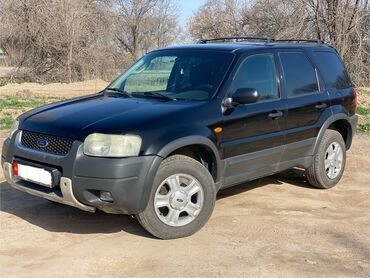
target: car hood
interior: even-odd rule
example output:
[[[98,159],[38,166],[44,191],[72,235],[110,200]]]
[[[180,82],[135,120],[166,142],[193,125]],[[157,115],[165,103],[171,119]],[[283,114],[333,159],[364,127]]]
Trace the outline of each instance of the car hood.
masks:
[[[160,118],[165,117],[173,113],[178,112],[200,104],[196,102],[184,101],[164,101],[159,99],[149,98],[128,98],[107,96],[103,94],[99,94],[60,102],[44,106],[30,111],[24,114],[20,118],[20,129],[46,134],[76,139],[83,140],[90,134],[95,132],[117,134],[128,132],[150,122],[153,124],[160,123]]]

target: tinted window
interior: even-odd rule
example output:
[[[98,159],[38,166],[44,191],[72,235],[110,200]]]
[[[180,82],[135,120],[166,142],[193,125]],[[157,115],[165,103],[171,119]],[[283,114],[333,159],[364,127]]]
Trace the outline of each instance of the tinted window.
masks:
[[[239,69],[234,78],[232,86],[232,90],[234,93],[237,89],[244,88],[253,88],[258,90],[260,96],[260,100],[264,100],[275,99],[279,97],[278,94],[276,80],[275,63],[274,65],[273,55],[258,55],[252,56],[246,59],[241,65]]]
[[[116,89],[124,90],[133,97],[153,97],[153,93],[164,95],[177,100],[205,100],[211,98],[215,93],[223,79],[233,59],[233,54],[229,53],[214,51],[173,51],[159,51],[153,52],[145,56],[137,62],[129,69],[114,81],[109,87]]]
[[[351,87],[351,83],[345,68],[342,63],[338,56],[334,53],[330,52],[325,52],[314,52],[314,56],[317,64],[318,64],[318,68],[323,76],[327,88],[335,88],[339,89]]]
[[[307,58],[303,53],[281,53],[279,54],[283,69],[284,73],[285,81],[286,92],[288,97],[301,95],[308,94],[312,93],[318,90],[316,75],[313,67]]]

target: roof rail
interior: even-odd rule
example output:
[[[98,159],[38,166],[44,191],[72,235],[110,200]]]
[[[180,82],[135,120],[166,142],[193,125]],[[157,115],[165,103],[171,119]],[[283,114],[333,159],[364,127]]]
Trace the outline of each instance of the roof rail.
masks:
[[[319,39],[276,39],[278,40],[274,40],[274,42],[298,42],[296,43],[303,42],[314,43],[321,44],[325,44],[325,42]]]
[[[240,41],[253,41],[255,40],[260,41],[264,41],[268,43],[274,42],[275,40],[274,38],[266,36],[265,37],[251,36],[242,36],[240,37],[236,36],[234,37],[226,37],[207,39],[202,39],[197,42],[197,43],[202,44],[207,44],[208,42],[223,41],[223,42],[229,40],[237,42]]]
[[[262,41],[268,44],[275,43],[283,42],[290,43],[298,43],[302,42],[318,44],[327,46],[332,47],[332,46],[319,39],[276,39],[272,37],[266,36],[259,37],[259,36],[234,36],[232,37],[224,37],[208,39],[202,39],[197,42],[199,44],[206,44],[209,42],[215,42],[219,41],[222,42],[231,41],[235,42],[252,41]]]

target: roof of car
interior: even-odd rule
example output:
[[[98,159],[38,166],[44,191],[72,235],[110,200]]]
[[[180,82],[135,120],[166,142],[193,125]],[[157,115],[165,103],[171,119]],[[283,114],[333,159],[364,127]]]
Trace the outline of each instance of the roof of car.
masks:
[[[320,47],[331,48],[331,46],[323,43],[317,44],[319,43],[300,43],[278,42],[265,43],[263,42],[228,42],[226,43],[201,43],[193,44],[175,45],[160,49],[158,50],[172,50],[170,49],[179,50],[185,49],[204,50],[217,50],[231,52],[252,50],[253,49],[278,48],[315,48]]]

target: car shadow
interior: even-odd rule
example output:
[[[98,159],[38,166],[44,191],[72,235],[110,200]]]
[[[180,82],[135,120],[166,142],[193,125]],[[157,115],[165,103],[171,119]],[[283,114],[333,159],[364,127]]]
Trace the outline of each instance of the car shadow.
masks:
[[[127,215],[109,214],[99,211],[92,213],[86,212],[73,207],[52,202],[17,190],[13,188],[5,181],[0,184],[0,211],[14,215],[32,224],[51,232],[61,232],[77,234],[105,234],[123,232],[131,234],[150,238],[154,238],[141,227],[137,220],[132,217]]]
[[[139,236],[150,238],[154,238],[142,228],[136,219],[133,216],[108,214],[100,211],[93,213],[85,212],[72,207],[52,202],[17,190],[13,188],[4,181],[0,185],[0,211],[14,215],[32,224],[51,232],[61,232],[77,234],[105,234],[123,232]],[[270,184],[281,184],[286,183],[307,188],[311,188],[306,181],[302,171],[297,169],[293,169],[288,171],[272,176],[245,183],[222,190],[218,194],[217,199],[221,199]]]
[[[277,185],[288,184],[299,187],[302,187],[307,189],[316,190],[316,188],[312,187],[308,182],[304,174],[305,172],[304,170],[296,168],[292,168],[283,172],[270,176],[247,182],[227,188],[220,190],[217,195],[217,199],[221,199],[225,198],[258,188],[264,186],[273,184]]]

